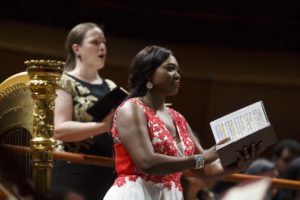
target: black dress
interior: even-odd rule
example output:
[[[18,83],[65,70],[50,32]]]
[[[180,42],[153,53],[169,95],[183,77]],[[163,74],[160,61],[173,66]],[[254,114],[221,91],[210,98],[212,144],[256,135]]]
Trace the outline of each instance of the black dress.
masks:
[[[113,168],[103,167],[92,165],[80,164],[63,161],[54,161],[52,175],[51,189],[55,192],[59,191],[62,192],[66,192],[73,191],[79,194],[86,200],[91,200],[102,199],[112,184],[115,178]],[[93,84],[87,83],[67,74],[64,74],[61,79],[62,83],[62,88],[67,92],[73,96],[73,120],[81,122],[90,122],[95,120],[85,111],[89,108],[96,102],[112,90],[111,81],[107,80],[103,81],[103,84]],[[108,133],[104,133],[79,142],[63,142],[59,141],[57,148],[58,151],[63,151],[79,153],[102,156],[111,157],[113,156],[113,143],[111,135]]]

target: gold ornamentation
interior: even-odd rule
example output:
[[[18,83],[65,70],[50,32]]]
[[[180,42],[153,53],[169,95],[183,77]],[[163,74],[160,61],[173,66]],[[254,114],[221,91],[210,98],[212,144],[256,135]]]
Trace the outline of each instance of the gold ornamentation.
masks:
[[[30,89],[33,100],[33,114],[32,139],[30,143],[33,152],[32,156],[33,170],[33,180],[37,191],[43,192],[49,189],[50,185],[52,161],[53,161],[52,152],[56,144],[53,138],[54,122],[54,104],[56,96],[56,89],[61,87],[61,83],[60,80],[63,70],[64,63],[59,61],[51,60],[32,60],[24,62],[27,66],[27,71],[30,80],[27,85]]]

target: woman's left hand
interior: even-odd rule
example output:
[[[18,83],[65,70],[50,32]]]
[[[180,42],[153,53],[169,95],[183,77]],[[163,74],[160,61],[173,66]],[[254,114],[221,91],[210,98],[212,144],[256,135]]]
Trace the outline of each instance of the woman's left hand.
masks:
[[[238,167],[241,171],[246,169],[249,165],[264,149],[262,147],[262,142],[257,142],[259,143],[252,143],[248,149],[245,145],[244,148],[242,150],[237,152],[237,155],[239,159],[238,163]]]

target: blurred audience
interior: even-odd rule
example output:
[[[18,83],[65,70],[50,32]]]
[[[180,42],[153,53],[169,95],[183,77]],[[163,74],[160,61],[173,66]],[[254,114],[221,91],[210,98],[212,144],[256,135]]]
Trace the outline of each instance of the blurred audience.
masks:
[[[250,165],[244,172],[246,174],[254,175],[265,176],[273,178],[278,177],[278,171],[276,168],[274,163],[264,158],[260,158],[252,162]]]
[[[283,140],[282,140],[274,147],[273,152],[273,160],[277,169],[278,169],[279,174],[280,178],[285,172],[290,162],[297,157],[300,156],[300,144],[297,140],[291,139],[285,139]]]
[[[243,173],[253,175],[264,176],[272,178],[274,178],[278,177],[278,171],[276,168],[274,163],[266,159],[262,158],[260,158],[251,163],[247,170]],[[274,187],[272,188],[268,188],[268,190],[265,198],[266,200],[270,200],[276,198],[278,194],[278,189]]]
[[[272,182],[268,179],[264,178],[253,181],[249,181],[245,183],[240,184],[234,187],[227,191],[225,195],[220,199],[222,200],[264,200],[268,199],[268,193],[271,183]]]
[[[193,177],[183,177],[181,178],[181,182],[183,189],[184,200],[213,200],[215,199],[215,195],[214,194],[210,189],[212,185],[214,182],[205,181],[201,179]]]
[[[300,157],[298,157],[295,159],[289,164],[285,173],[283,176],[283,178],[287,179],[300,181]],[[278,200],[300,200],[300,190],[294,190],[282,189],[284,190],[280,190],[277,198],[275,199]]]

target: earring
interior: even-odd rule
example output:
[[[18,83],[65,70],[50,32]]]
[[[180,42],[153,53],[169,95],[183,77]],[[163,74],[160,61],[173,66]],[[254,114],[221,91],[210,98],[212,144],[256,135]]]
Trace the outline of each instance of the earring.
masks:
[[[149,90],[153,88],[153,83],[149,81],[146,83],[147,90],[148,88]]]
[[[77,55],[75,56],[79,59],[81,59],[81,55]]]

